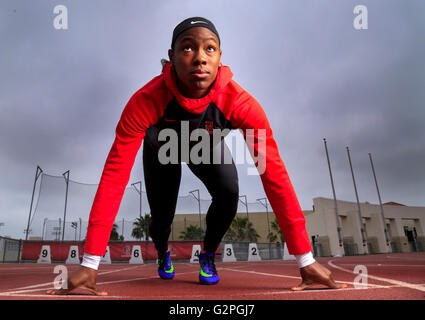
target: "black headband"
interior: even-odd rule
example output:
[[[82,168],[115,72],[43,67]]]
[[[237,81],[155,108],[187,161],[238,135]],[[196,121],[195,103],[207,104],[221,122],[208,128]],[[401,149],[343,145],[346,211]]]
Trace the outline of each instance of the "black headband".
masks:
[[[191,18],[186,19],[177,25],[174,30],[172,39],[171,48],[174,49],[174,45],[177,38],[184,31],[193,27],[202,27],[207,28],[213,32],[218,38],[220,44],[220,38],[218,32],[215,27],[213,23],[209,20],[205,18],[201,17],[193,17]]]

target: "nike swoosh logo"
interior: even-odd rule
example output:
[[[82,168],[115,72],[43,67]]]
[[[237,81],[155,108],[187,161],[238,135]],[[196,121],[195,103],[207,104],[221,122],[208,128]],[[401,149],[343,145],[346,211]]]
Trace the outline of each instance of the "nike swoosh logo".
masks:
[[[193,24],[198,23],[203,23],[207,24],[207,22],[203,21],[192,21],[189,23]]]
[[[206,274],[202,269],[202,267],[200,270],[200,274],[204,277],[211,277],[214,275],[210,274]]]
[[[167,273],[171,273],[175,270],[174,269],[173,265],[171,265],[171,269],[167,271],[166,269],[165,272]]]

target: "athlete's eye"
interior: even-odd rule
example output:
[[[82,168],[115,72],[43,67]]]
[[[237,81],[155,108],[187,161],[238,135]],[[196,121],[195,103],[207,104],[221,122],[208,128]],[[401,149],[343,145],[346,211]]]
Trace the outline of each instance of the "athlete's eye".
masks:
[[[211,52],[213,52],[217,49],[213,46],[211,45],[207,47],[207,50]]]
[[[188,52],[192,50],[192,47],[188,46],[184,46],[186,47],[183,47],[183,51],[186,52]]]

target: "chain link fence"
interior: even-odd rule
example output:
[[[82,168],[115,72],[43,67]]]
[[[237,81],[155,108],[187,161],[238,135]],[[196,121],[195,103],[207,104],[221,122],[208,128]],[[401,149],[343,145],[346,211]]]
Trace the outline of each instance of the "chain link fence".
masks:
[[[11,239],[9,238],[0,237],[0,262],[5,263],[19,263],[20,261],[21,252],[22,248],[22,240]]]

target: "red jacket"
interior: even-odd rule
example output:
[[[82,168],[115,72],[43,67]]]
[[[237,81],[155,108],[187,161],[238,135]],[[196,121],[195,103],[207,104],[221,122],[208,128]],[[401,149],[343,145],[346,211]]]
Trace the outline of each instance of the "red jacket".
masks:
[[[137,154],[148,128],[159,124],[163,119],[167,106],[173,103],[193,115],[205,114],[206,109],[213,106],[231,129],[241,129],[247,142],[251,141],[251,149],[258,153],[258,141],[253,139],[246,139],[246,129],[265,129],[266,139],[265,172],[260,175],[264,189],[281,228],[284,234],[290,254],[303,254],[312,250],[305,224],[305,219],[289,177],[280,155],[267,118],[260,104],[247,92],[231,79],[233,75],[229,67],[225,66],[220,67],[215,81],[207,96],[199,99],[192,99],[182,96],[177,87],[173,71],[169,63],[164,66],[162,74],[153,79],[134,94],[126,105],[116,128],[116,137],[107,158],[90,214],[86,240],[84,252],[95,255],[104,255],[113,225]]]

